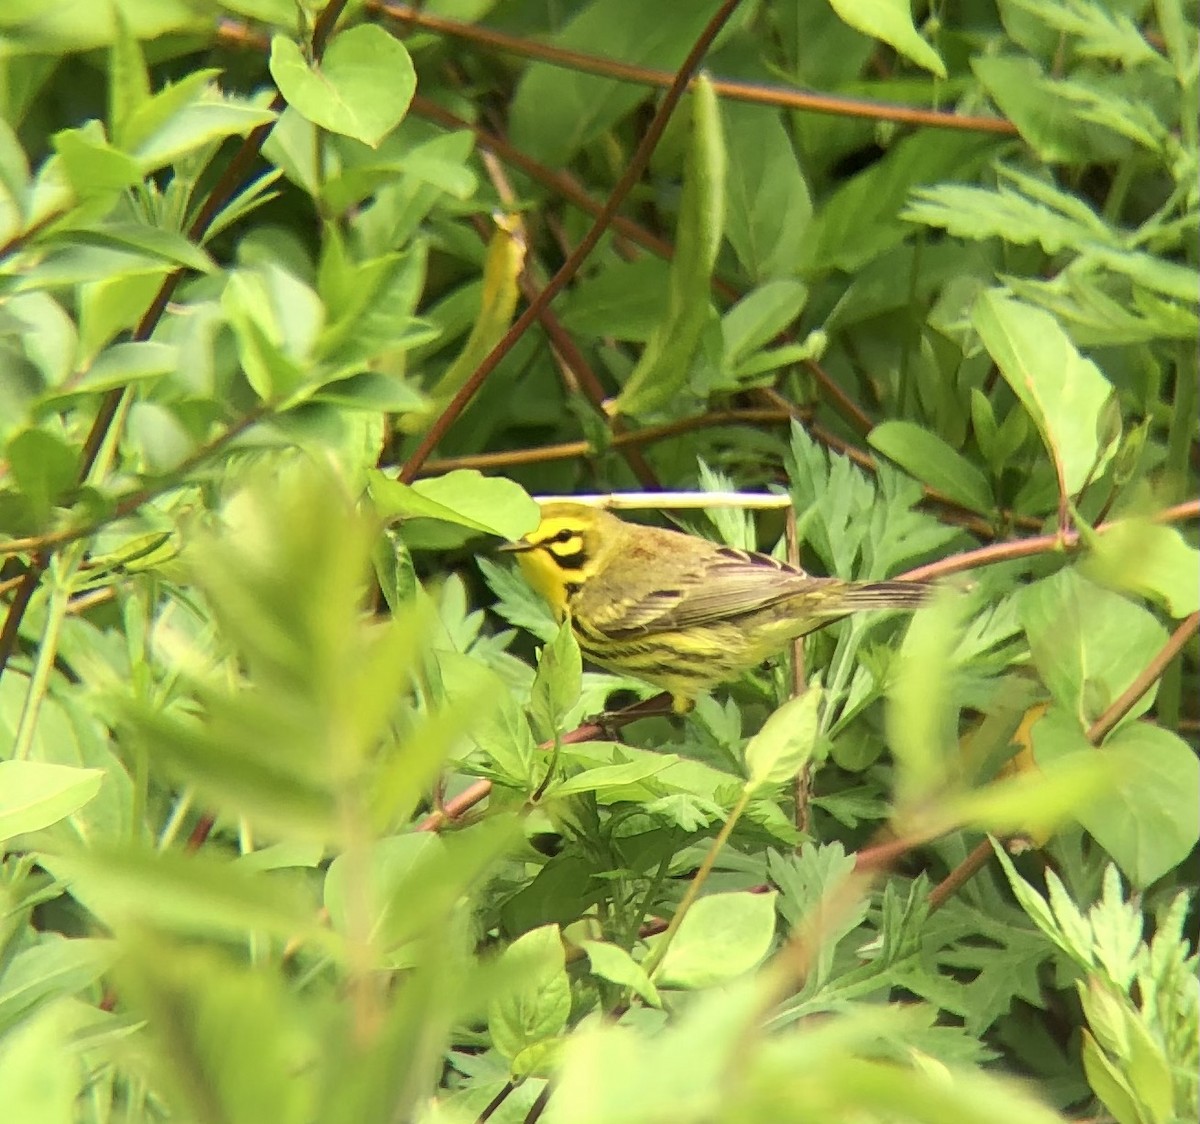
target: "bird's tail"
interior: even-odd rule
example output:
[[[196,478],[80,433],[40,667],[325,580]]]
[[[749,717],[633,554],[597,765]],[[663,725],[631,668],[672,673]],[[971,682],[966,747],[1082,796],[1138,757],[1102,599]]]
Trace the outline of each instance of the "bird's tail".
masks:
[[[853,612],[865,610],[902,609],[915,609],[925,602],[932,593],[933,587],[925,583],[896,580],[848,584],[839,597],[838,612]]]

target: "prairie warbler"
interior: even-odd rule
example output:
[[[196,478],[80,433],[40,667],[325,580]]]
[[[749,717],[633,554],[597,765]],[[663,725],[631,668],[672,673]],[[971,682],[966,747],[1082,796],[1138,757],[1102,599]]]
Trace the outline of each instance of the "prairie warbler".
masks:
[[[717,545],[693,535],[627,523],[603,509],[560,502],[542,505],[540,525],[521,540],[500,548],[515,553],[527,581],[546,599],[558,620],[569,617],[582,653],[599,666],[636,677],[672,693],[674,710],[685,713],[698,693],[735,677],[765,660],[791,640],[857,610],[913,609],[925,599],[930,588],[920,583],[897,581],[859,583],[810,576],[800,569],[765,555]]]

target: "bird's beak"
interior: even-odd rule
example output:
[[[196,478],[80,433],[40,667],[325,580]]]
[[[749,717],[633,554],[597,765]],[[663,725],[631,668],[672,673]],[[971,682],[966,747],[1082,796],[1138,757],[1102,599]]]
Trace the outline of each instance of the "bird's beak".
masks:
[[[523,539],[514,541],[506,542],[498,547],[498,552],[509,553],[519,553],[528,551],[534,549],[534,544]]]

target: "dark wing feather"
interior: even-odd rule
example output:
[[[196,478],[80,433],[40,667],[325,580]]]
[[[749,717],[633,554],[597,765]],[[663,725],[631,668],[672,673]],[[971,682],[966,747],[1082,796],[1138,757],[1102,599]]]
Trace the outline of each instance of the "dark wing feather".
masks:
[[[603,633],[615,639],[726,622],[788,600],[804,590],[824,584],[828,579],[814,579],[795,568],[764,555],[727,548],[716,548],[711,556],[698,560],[694,573],[677,575],[681,580],[627,602],[603,624]]]

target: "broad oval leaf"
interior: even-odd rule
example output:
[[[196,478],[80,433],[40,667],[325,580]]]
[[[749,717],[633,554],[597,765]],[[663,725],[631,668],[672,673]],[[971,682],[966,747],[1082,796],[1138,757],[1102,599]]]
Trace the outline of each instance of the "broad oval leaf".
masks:
[[[566,1025],[571,1009],[570,981],[565,970],[565,953],[558,925],[544,925],[525,934],[509,946],[500,957],[499,968],[505,975],[500,991],[488,1005],[488,1025],[494,1046],[511,1062],[528,1048],[558,1035]]]
[[[416,76],[410,56],[401,42],[378,26],[364,23],[335,35],[318,66],[311,68],[295,42],[281,34],[273,37],[269,67],[271,74],[289,104],[314,124],[374,147],[404,118],[416,88]]]
[[[748,743],[745,753],[746,764],[749,775],[748,785],[752,790],[764,785],[784,783],[795,776],[804,764],[811,759],[820,728],[819,719],[823,691],[815,683],[802,694],[786,702],[768,717],[762,728]]]
[[[539,517],[538,506],[519,485],[501,478],[487,477],[475,470],[455,470],[444,475],[419,481],[410,486],[375,471],[369,478],[370,495],[381,515],[402,520],[427,519],[456,524],[474,531],[514,540],[536,527]]]
[[[756,894],[740,891],[714,894],[698,899],[680,925],[656,975],[656,983],[660,986],[694,989],[709,987],[728,981],[756,967],[768,953],[774,938],[777,893]]]
[[[1106,465],[1115,450],[1117,433],[1105,433],[1107,408],[1115,390],[1094,363],[1081,355],[1053,315],[992,289],[981,293],[972,309],[972,320],[989,354],[993,357],[1009,385],[1031,415],[1059,472],[1066,495],[1074,495]]]
[[[1200,762],[1191,748],[1174,733],[1140,720],[1123,726],[1107,738],[1098,753],[1113,760],[1121,772],[1121,782],[1077,812],[1075,816],[1136,886],[1144,889],[1184,860],[1200,838],[1200,815],[1194,795],[1200,786]],[[1062,744],[1048,715],[1034,727],[1034,751],[1039,763],[1053,761]]]

